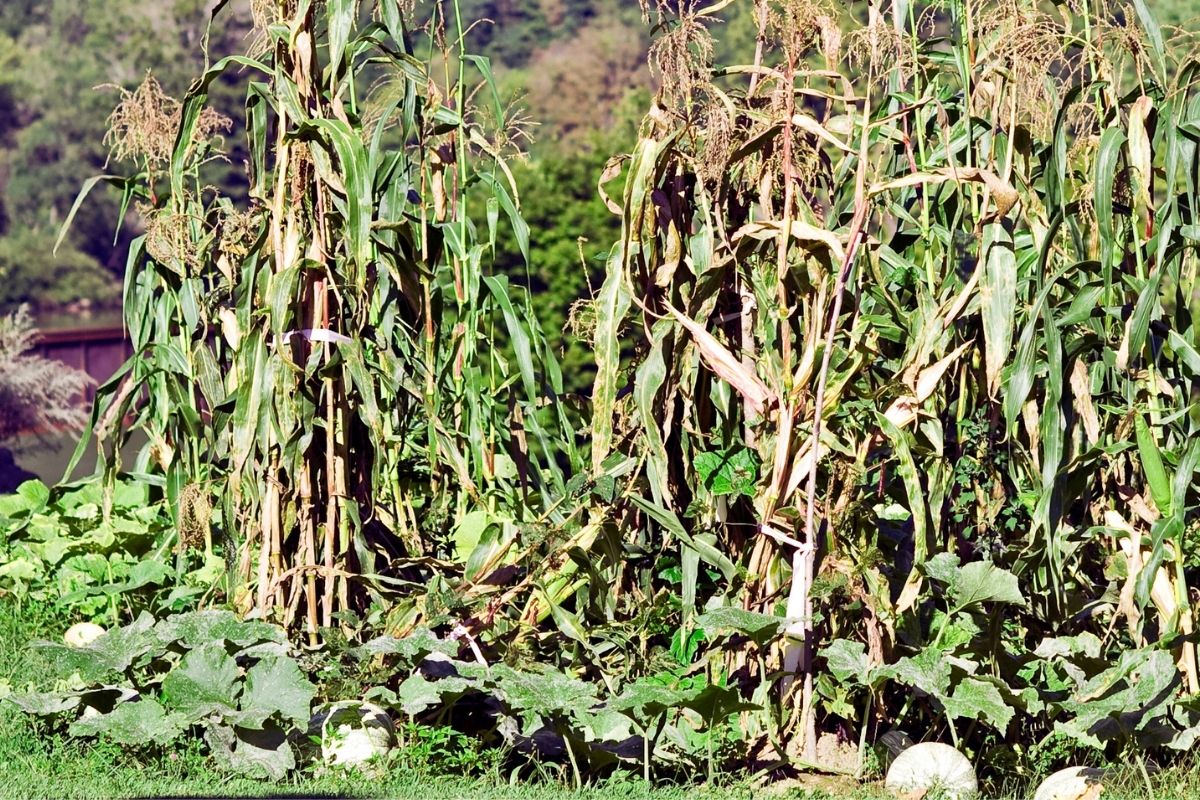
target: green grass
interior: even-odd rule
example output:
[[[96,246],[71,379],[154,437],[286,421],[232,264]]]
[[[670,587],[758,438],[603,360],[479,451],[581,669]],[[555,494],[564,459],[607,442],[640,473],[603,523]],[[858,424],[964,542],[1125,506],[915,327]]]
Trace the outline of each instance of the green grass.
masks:
[[[649,787],[633,775],[577,791],[566,786],[565,777],[552,770],[530,779],[526,770],[520,783],[510,783],[510,774],[498,767],[481,768],[482,777],[462,778],[465,763],[452,770],[459,775],[438,774],[435,767],[422,768],[420,752],[402,760],[416,765],[379,774],[345,771],[316,774],[311,768],[279,782],[232,777],[217,770],[199,738],[173,750],[132,752],[112,744],[75,740],[40,729],[37,723],[6,704],[0,703],[0,800],[138,798],[161,797],[348,797],[432,800],[511,798],[518,800],[732,800],[773,797],[801,800],[882,800],[889,797],[878,785],[856,787],[844,780],[813,776],[764,788],[735,784],[729,788]],[[27,643],[37,638],[57,639],[69,622],[53,610],[0,598],[0,690],[43,681],[47,669]],[[1153,775],[1155,800],[1200,797],[1200,769],[1188,764]],[[1150,796],[1138,771],[1131,767],[1106,785],[1102,800],[1139,800]],[[1007,792],[984,796],[1015,800],[1026,796],[1024,792]]]
[[[170,756],[138,761],[111,747],[83,748],[59,741],[38,742],[26,727],[13,736],[5,719],[5,732],[0,735],[0,772],[7,776],[0,798],[89,798],[162,797],[276,797],[280,796],[335,797],[440,798],[519,798],[535,800],[565,797],[664,800],[687,797],[749,797],[748,792],[691,792],[680,789],[648,790],[634,783],[602,787],[577,793],[558,786],[510,786],[494,780],[473,780],[426,776],[412,772],[376,777],[350,773],[322,776],[302,774],[293,779],[277,782],[225,777],[215,772],[196,748]]]

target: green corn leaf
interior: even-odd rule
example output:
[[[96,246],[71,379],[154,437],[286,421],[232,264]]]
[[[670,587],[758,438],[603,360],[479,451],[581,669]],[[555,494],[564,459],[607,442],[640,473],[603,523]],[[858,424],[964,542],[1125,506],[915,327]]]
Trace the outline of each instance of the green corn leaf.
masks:
[[[208,98],[208,90],[212,83],[232,66],[236,65],[256,70],[268,75],[273,74],[273,70],[259,60],[246,56],[234,55],[223,58],[204,72],[202,76],[191,86],[183,103],[181,118],[171,159],[171,195],[179,199],[185,195],[184,181],[186,176],[188,157],[193,145],[196,125]]]
[[[1160,267],[1154,270],[1139,292],[1132,316],[1129,321],[1127,332],[1127,356],[1129,364],[1140,357],[1148,335],[1151,319],[1157,317],[1160,303],[1159,292],[1160,282],[1166,267]]]
[[[232,451],[235,479],[249,459],[257,438],[259,421],[266,385],[265,375],[269,356],[261,327],[257,327],[246,335],[242,350],[250,358],[242,364],[245,372],[240,378],[233,417]]]
[[[592,393],[592,471],[599,474],[612,446],[613,422],[621,356],[620,331],[631,302],[625,282],[625,275],[622,266],[622,246],[616,246],[610,255],[608,273],[597,300],[597,319],[594,343],[595,349],[596,373]]]
[[[1140,462],[1152,497],[1158,509],[1163,516],[1171,516],[1172,498],[1171,482],[1167,475],[1159,448],[1144,416],[1139,413],[1135,420],[1135,430]]]
[[[324,177],[333,190],[344,194],[346,201],[346,230],[348,254],[358,270],[365,270],[372,259],[371,228],[373,213],[372,177],[370,173],[370,160],[362,139],[343,120],[311,119],[298,127],[298,135],[313,138],[330,149],[337,156],[340,167],[340,187],[328,173]]]
[[[532,341],[528,331],[510,298],[507,276],[488,276],[482,280],[501,309],[517,357],[517,361],[527,400],[531,403],[537,403],[541,396],[535,371]]]
[[[342,60],[355,19],[358,4],[356,0],[327,0],[326,7],[328,23],[329,49],[329,63],[335,75],[343,72]]]
[[[900,429],[881,413],[876,413],[876,420],[884,434],[892,445],[897,464],[897,472],[903,481],[909,502],[909,510],[912,516],[914,548],[914,569],[924,563],[928,554],[928,539],[927,528],[928,518],[924,494],[910,444],[911,434]]]
[[[669,460],[664,440],[660,432],[661,416],[661,405],[658,399],[659,392],[666,382],[667,370],[664,351],[665,339],[672,327],[671,322],[666,319],[655,323],[649,350],[636,373],[634,396],[642,426],[642,437],[646,450],[646,471],[654,501],[660,505],[669,505],[671,498],[668,472]]]
[[[1102,135],[1096,158],[1094,181],[1095,188],[1093,201],[1102,248],[1100,258],[1106,264],[1120,249],[1114,238],[1113,213],[1113,195],[1115,180],[1120,164],[1120,159],[1126,140],[1126,135],[1120,127],[1111,127],[1106,129]]]
[[[630,500],[669,533],[699,553],[702,560],[716,567],[728,580],[737,575],[738,570],[732,561],[711,543],[692,536],[686,531],[677,516],[672,512],[637,496],[631,496]]]
[[[997,223],[986,226],[985,233],[987,240],[987,260],[980,283],[981,306],[985,344],[985,360],[988,390],[993,395],[999,387],[1001,369],[1007,361],[1011,348],[1016,305],[1017,271],[1016,257],[1011,237],[1001,224]]]
[[[126,179],[112,175],[99,175],[88,179],[84,182],[60,228],[53,247],[53,252],[56,253],[65,239],[76,216],[85,199],[99,183],[105,182],[127,190],[129,183]]]
[[[491,174],[482,172],[479,176],[482,183],[489,188],[492,194],[492,199],[496,200],[508,219],[515,239],[523,259],[528,264],[530,258],[529,247],[530,233],[528,225],[522,217],[513,198],[504,183]]]

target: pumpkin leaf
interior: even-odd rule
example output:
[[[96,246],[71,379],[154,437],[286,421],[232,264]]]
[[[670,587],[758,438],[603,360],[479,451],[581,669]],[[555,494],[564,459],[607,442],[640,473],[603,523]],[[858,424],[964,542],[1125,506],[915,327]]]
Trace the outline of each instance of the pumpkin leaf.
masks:
[[[316,693],[316,688],[304,675],[292,658],[275,656],[263,659],[247,671],[240,703],[242,711],[236,716],[239,727],[250,729],[261,729],[266,721],[278,714],[278,719],[302,725],[309,719],[313,697]]]
[[[165,744],[179,737],[187,726],[183,715],[168,712],[156,700],[144,698],[137,701],[122,703],[109,713],[80,719],[71,724],[70,733],[74,736],[99,736],[119,744],[135,746],[150,744]]]
[[[194,722],[214,714],[232,716],[236,711],[238,690],[235,686],[239,676],[237,664],[228,654],[222,641],[208,643],[186,654],[177,668],[170,671],[162,681],[162,697],[167,706],[189,721]]]

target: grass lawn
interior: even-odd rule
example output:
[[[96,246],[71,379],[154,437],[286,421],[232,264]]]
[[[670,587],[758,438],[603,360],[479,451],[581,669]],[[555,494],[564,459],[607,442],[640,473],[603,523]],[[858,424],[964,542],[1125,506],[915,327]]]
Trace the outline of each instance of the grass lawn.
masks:
[[[38,733],[35,722],[9,705],[0,702],[0,800],[190,797],[349,797],[430,800],[513,798],[520,800],[746,800],[772,797],[804,799],[879,800],[889,797],[878,784],[858,787],[844,780],[815,776],[767,787],[739,785],[721,788],[647,786],[635,776],[575,791],[556,773],[510,786],[507,774],[493,768],[481,778],[464,778],[418,769],[393,770],[374,774],[347,771],[319,774],[305,770],[280,782],[232,777],[216,769],[199,739],[169,752],[131,753],[115,745]],[[44,676],[37,653],[26,646],[31,639],[59,637],[65,623],[43,609],[18,607],[13,601],[0,598],[0,694]],[[1200,798],[1200,770],[1177,768],[1157,773],[1153,779],[1155,800]],[[1131,767],[1106,785],[1101,800],[1132,800],[1151,797],[1138,771]],[[1029,794],[1009,791],[986,796],[1015,800]]]

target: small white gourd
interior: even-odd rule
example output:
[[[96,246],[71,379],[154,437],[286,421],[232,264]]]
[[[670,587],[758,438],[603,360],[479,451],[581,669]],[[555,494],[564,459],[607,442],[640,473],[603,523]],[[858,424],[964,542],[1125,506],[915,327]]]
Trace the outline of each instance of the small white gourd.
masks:
[[[89,622],[83,622],[71,626],[64,635],[64,643],[70,647],[85,647],[104,635],[106,631],[102,626]]]
[[[1101,769],[1090,767],[1069,767],[1054,773],[1045,779],[1039,786],[1034,796],[1034,800],[1096,800],[1103,790],[1102,780],[1105,772]]]
[[[329,765],[352,765],[361,764],[375,757],[385,755],[393,746],[395,738],[394,725],[385,710],[374,704],[355,701],[348,701],[333,705],[321,724],[322,758]]]
[[[978,782],[971,762],[961,753],[952,747],[941,743],[929,742],[915,745],[903,751],[892,764],[887,773],[885,785],[888,790],[897,793],[920,796],[939,789],[947,800],[965,800],[978,794]]]

